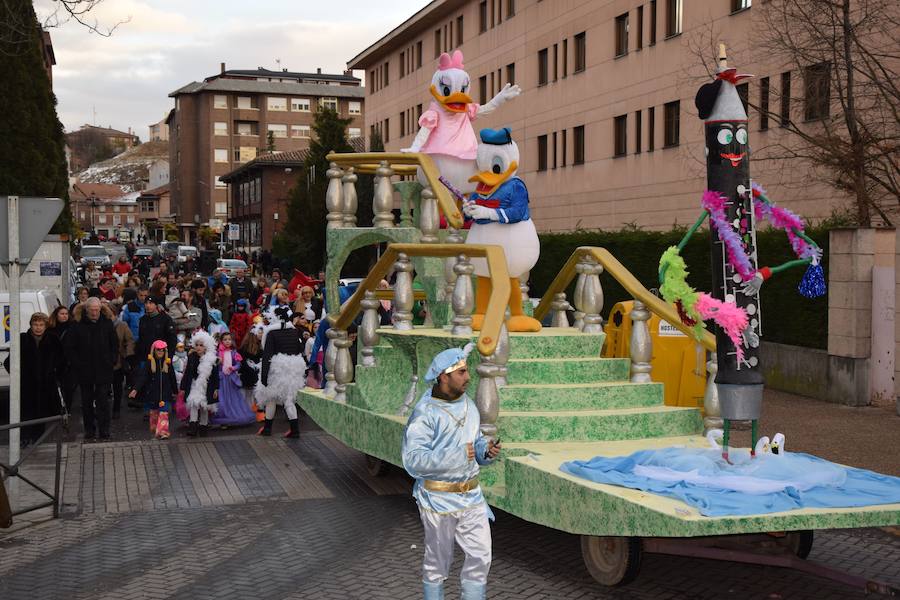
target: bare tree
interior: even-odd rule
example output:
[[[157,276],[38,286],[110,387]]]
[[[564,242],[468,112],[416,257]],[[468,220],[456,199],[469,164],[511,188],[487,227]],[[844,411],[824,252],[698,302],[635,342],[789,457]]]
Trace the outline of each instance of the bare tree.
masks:
[[[44,28],[57,27],[68,22],[73,21],[87,28],[89,32],[108,37],[121,25],[130,21],[131,17],[117,22],[109,26],[100,24],[97,18],[90,15],[91,11],[104,0],[53,0],[54,8],[42,19]]]
[[[38,21],[43,29],[58,27],[68,22],[73,21],[86,28],[89,32],[105,37],[110,37],[119,26],[130,21],[130,17],[110,25],[101,25],[97,18],[90,16],[90,12],[104,0],[53,0],[51,10],[45,15],[40,15]],[[15,56],[28,51],[34,42],[33,22],[19,8],[23,0],[0,0],[0,55]]]
[[[773,0],[761,6],[764,23],[760,44],[774,58],[790,66],[794,77],[790,90],[778,89],[768,116],[795,135],[781,136],[769,150],[767,158],[803,159],[813,166],[824,181],[853,197],[855,220],[859,226],[870,226],[875,216],[888,226],[900,209],[900,72],[900,4],[895,0]],[[802,119],[791,118],[802,114]]]

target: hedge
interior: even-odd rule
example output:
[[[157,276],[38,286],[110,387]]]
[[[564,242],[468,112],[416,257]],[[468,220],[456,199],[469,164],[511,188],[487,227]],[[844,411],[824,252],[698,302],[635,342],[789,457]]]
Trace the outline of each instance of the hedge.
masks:
[[[618,231],[582,231],[540,234],[541,258],[531,273],[530,296],[540,298],[574,250],[580,246],[596,246],[606,248],[650,290],[658,287],[657,271],[659,258],[667,247],[678,244],[686,229],[676,229],[662,232],[625,229]],[[806,269],[799,267],[774,276],[763,285],[761,295],[762,332],[765,340],[786,344],[823,349],[827,348],[827,296],[811,300],[800,295],[796,289]],[[709,291],[711,286],[711,269],[708,228],[695,234],[682,253],[689,271],[688,282],[699,291]],[[759,264],[766,266],[775,266],[794,258],[786,237],[782,231],[767,229],[757,232]],[[632,298],[610,275],[602,274],[601,279],[604,295],[604,316],[618,302]],[[807,233],[824,251],[823,266],[827,275],[828,251],[828,228],[808,228]],[[571,302],[574,283],[566,292]]]

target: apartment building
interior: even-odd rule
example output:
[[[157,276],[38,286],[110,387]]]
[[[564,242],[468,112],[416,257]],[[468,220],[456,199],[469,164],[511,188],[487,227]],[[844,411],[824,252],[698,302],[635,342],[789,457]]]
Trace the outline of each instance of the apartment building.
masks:
[[[470,93],[479,104],[489,101],[507,82],[521,85],[523,94],[486,118],[476,120],[476,128],[510,126],[521,153],[519,172],[529,187],[532,215],[539,230],[616,229],[629,225],[659,230],[692,223],[700,213],[699,201],[706,182],[703,131],[693,102],[696,90],[710,78],[695,49],[699,48],[712,66],[716,41],[728,46],[730,64],[757,76],[740,88],[744,97],[786,119],[815,121],[811,108],[828,113],[828,74],[824,71],[812,86],[808,73],[791,72],[789,65],[774,63],[765,50],[755,45],[766,4],[737,0],[435,0],[349,61],[348,68],[366,73],[366,130],[381,133],[389,152],[410,146],[418,128],[417,119],[430,103],[429,87],[440,53],[461,48],[471,80]],[[750,168],[754,178],[768,188],[771,198],[811,219],[827,217],[834,206],[847,200],[832,188],[819,182],[807,164],[756,157]],[[750,106],[750,145],[760,156],[790,133]],[[824,104],[809,97],[810,91],[823,90],[827,93]]]
[[[114,236],[121,230],[132,230],[139,225],[140,208],[135,199],[136,194],[128,194],[119,186],[110,184],[77,182],[70,188],[70,210],[74,219],[84,232],[93,232],[108,238]]]
[[[200,226],[221,227],[229,218],[227,183],[220,178],[273,147],[275,152],[292,152],[309,148],[314,112],[319,107],[334,108],[341,116],[353,118],[347,135],[362,137],[364,92],[359,79],[350,74],[304,73],[263,69],[251,70],[227,70],[223,62],[219,74],[207,78],[202,82],[193,82],[171,93],[176,105],[166,121],[169,127],[170,187],[172,207],[177,216],[181,239],[195,244]]]

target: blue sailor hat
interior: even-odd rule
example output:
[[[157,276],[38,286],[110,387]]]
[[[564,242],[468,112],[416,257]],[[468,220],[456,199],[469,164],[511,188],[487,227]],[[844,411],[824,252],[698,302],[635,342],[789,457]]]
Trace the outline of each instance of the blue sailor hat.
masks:
[[[482,143],[494,145],[507,145],[512,143],[511,130],[509,127],[504,127],[500,129],[493,129],[485,128],[480,130],[480,135]]]
[[[469,343],[463,348],[450,348],[439,353],[433,360],[426,374],[425,378],[426,382],[431,383],[437,380],[440,374],[453,372],[466,365],[466,359],[474,347],[473,343]]]

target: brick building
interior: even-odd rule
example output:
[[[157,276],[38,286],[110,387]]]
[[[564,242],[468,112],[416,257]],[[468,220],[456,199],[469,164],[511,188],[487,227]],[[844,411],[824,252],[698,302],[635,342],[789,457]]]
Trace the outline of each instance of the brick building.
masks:
[[[165,233],[164,229],[166,224],[174,223],[174,215],[171,208],[169,183],[141,192],[137,199],[140,225],[137,232],[151,240],[158,242],[165,240]]]
[[[135,199],[136,194],[126,194],[120,186],[110,184],[78,182],[72,185],[70,192],[70,209],[75,220],[83,231],[92,232],[109,238],[114,236],[121,230],[133,231],[139,224],[139,206]]]
[[[348,134],[352,136],[362,136],[364,93],[359,80],[350,74],[301,73],[261,69],[253,70],[226,70],[223,62],[220,74],[187,85],[169,94],[175,99],[175,109],[168,117],[172,209],[177,215],[181,239],[195,244],[200,226],[218,227],[228,220],[227,184],[220,178],[254,159],[269,146],[270,132],[275,151],[289,153],[308,148],[314,111],[320,106],[335,108],[341,116],[353,118]]]
[[[476,121],[475,128],[510,126],[521,152],[519,172],[529,187],[532,215],[539,230],[570,230],[577,227],[617,229],[629,224],[658,230],[692,223],[699,213],[699,199],[705,185],[703,128],[693,104],[695,93],[710,78],[695,51],[699,47],[710,64],[714,58],[710,35],[729,46],[729,63],[757,76],[739,89],[750,100],[750,143],[754,150],[774,148],[792,134],[779,126],[781,118],[816,127],[808,112],[811,102],[808,74],[776,62],[758,42],[764,11],[773,5],[742,0],[572,0],[551,2],[538,0],[435,0],[350,60],[348,68],[366,73],[366,132],[381,131],[388,152],[410,146],[418,129],[417,118],[430,103],[429,87],[440,53],[462,49],[471,82],[470,93],[476,102],[488,102],[507,82],[521,85],[523,94],[492,114]],[[835,206],[848,200],[820,181],[809,166],[799,161],[761,160],[763,152],[756,155],[750,170],[776,200],[810,218],[827,217]],[[754,106],[768,106],[771,114],[765,119]]]
[[[138,137],[133,134],[129,126],[127,133],[108,127],[101,127],[85,124],[77,131],[65,133],[66,143],[70,150],[69,169],[74,173],[87,168],[97,157],[107,158],[112,155],[106,152],[120,153],[140,143]]]

